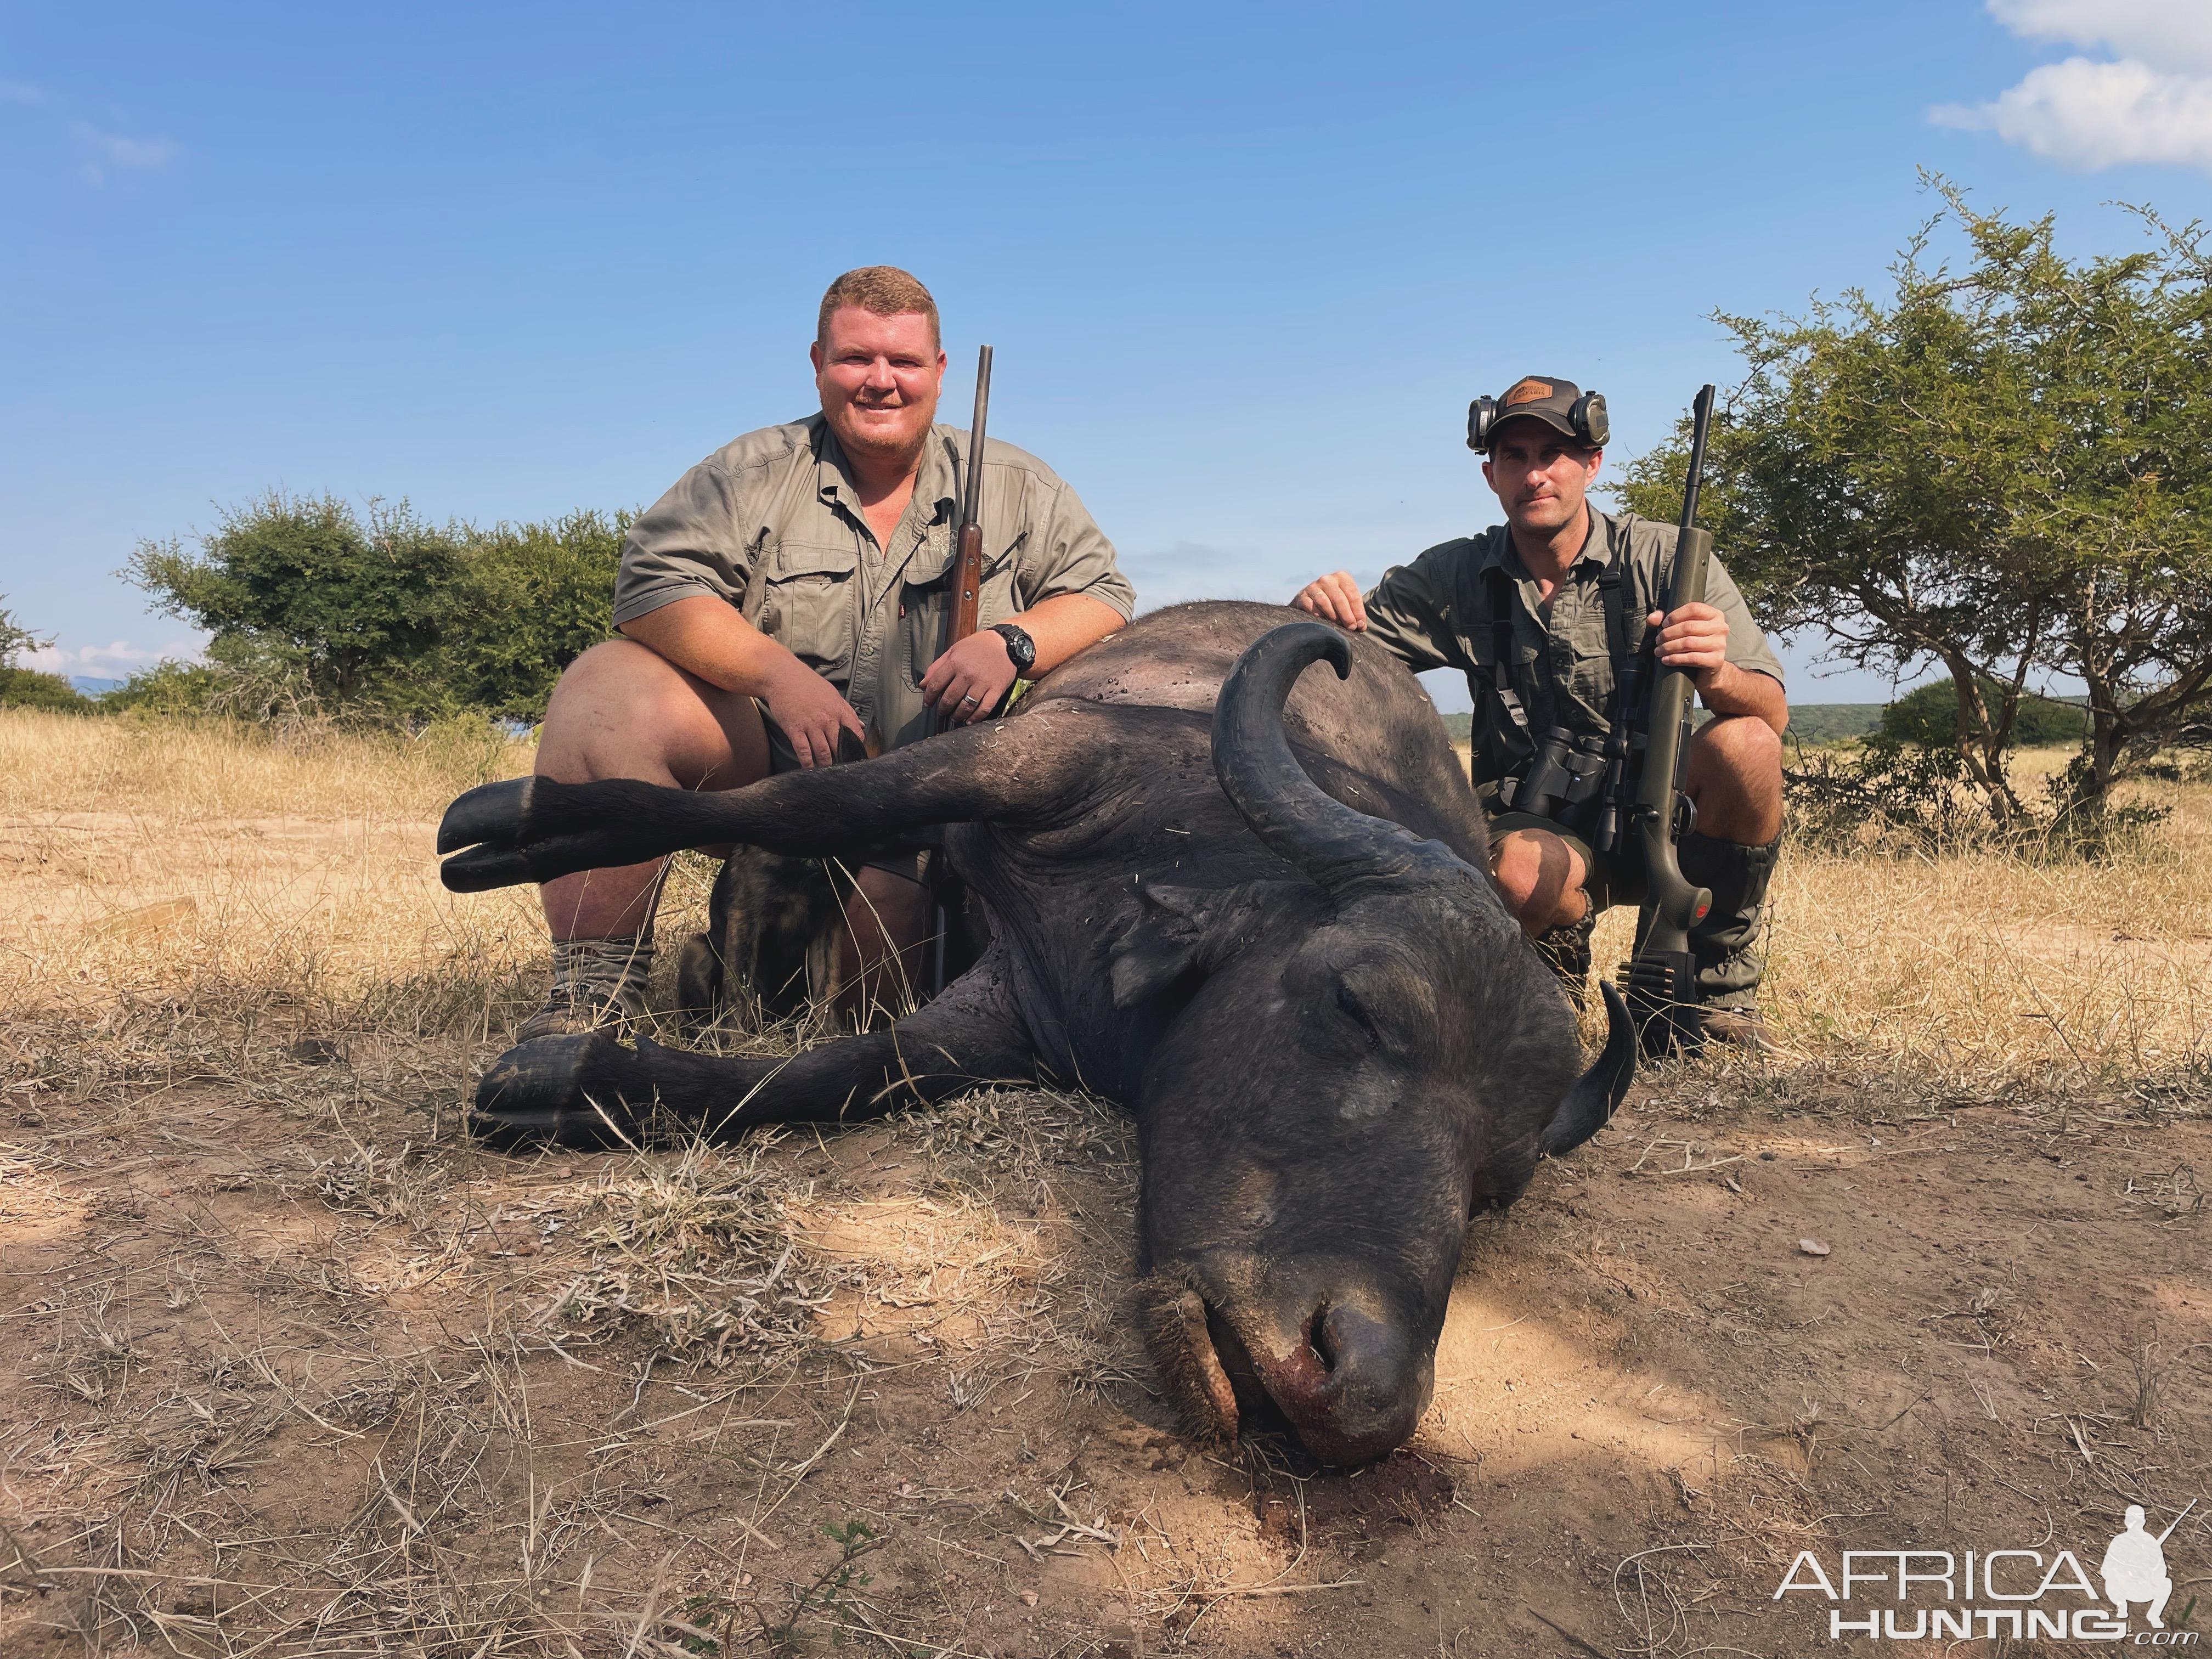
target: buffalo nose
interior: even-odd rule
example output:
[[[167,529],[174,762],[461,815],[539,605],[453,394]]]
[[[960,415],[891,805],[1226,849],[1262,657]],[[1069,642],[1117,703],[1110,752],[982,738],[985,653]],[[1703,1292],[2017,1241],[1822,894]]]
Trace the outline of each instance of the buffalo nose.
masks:
[[[1312,1453],[1325,1462],[1349,1467],[1385,1456],[1408,1438],[1431,1397],[1433,1383],[1433,1358],[1417,1348],[1401,1323],[1377,1317],[1355,1304],[1324,1303],[1316,1307],[1305,1328],[1305,1342],[1286,1360],[1264,1368],[1267,1389]]]

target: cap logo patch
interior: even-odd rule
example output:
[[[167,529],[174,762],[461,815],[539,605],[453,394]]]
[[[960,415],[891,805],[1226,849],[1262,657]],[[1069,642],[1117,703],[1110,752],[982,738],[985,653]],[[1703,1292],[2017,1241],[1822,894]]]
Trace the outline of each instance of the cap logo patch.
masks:
[[[1509,407],[1522,404],[1543,400],[1553,396],[1553,389],[1551,384],[1534,378],[1522,380],[1510,389],[1502,401],[1504,406]]]

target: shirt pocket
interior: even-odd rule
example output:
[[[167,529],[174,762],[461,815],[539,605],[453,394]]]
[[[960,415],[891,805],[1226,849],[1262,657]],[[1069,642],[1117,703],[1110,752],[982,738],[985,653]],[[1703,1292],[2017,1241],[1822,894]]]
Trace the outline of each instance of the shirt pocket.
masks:
[[[917,686],[933,662],[948,648],[952,586],[957,567],[957,551],[933,572],[917,564],[909,567],[910,577],[901,583],[900,621],[909,673]],[[978,631],[1018,614],[1024,609],[1016,582],[1019,541],[985,562],[978,596]]]
[[[1474,677],[1487,686],[1496,682],[1496,637],[1493,629],[1483,625],[1461,638],[1461,645],[1474,665]],[[1534,681],[1538,651],[1513,633],[1508,636],[1509,671],[1505,684],[1516,690]]]
[[[817,672],[841,682],[848,673],[854,641],[853,583],[857,572],[857,557],[851,550],[815,545],[786,544],[776,550],[767,574],[763,601],[757,624],[762,632],[788,649]]]
[[[1570,690],[1576,702],[1601,719],[1609,719],[1619,677],[1608,639],[1601,630],[1593,637],[1585,635],[1571,641],[1572,660]]]

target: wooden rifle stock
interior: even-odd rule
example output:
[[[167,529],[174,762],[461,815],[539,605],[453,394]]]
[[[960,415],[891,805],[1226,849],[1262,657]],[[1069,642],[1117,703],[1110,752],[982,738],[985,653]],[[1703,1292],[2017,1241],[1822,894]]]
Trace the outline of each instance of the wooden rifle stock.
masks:
[[[983,560],[983,534],[980,518],[988,407],[994,348],[986,343],[980,348],[975,400],[962,517],[958,534],[947,649],[972,635],[977,630]]]
[[[988,410],[994,349],[988,343],[980,346],[975,406],[952,580],[952,604],[949,611],[945,650],[951,649],[978,631],[983,562],[983,534],[981,514]],[[945,887],[936,866],[942,852],[932,854],[933,921],[932,995],[942,994],[947,982],[947,946],[951,920],[944,897]],[[932,716],[933,731],[942,732],[951,722],[941,709]]]

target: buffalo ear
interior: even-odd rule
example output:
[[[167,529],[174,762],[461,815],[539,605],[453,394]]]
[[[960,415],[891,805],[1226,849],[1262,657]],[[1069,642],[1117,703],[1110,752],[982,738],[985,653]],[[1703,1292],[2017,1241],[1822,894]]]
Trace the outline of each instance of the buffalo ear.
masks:
[[[1119,1009],[1133,1008],[1156,996],[1192,971],[1205,971],[1237,950],[1272,907],[1278,908],[1291,893],[1312,891],[1304,883],[1255,882],[1228,889],[1205,889],[1139,883],[1135,887],[1135,902],[1109,950],[1113,1004]]]

